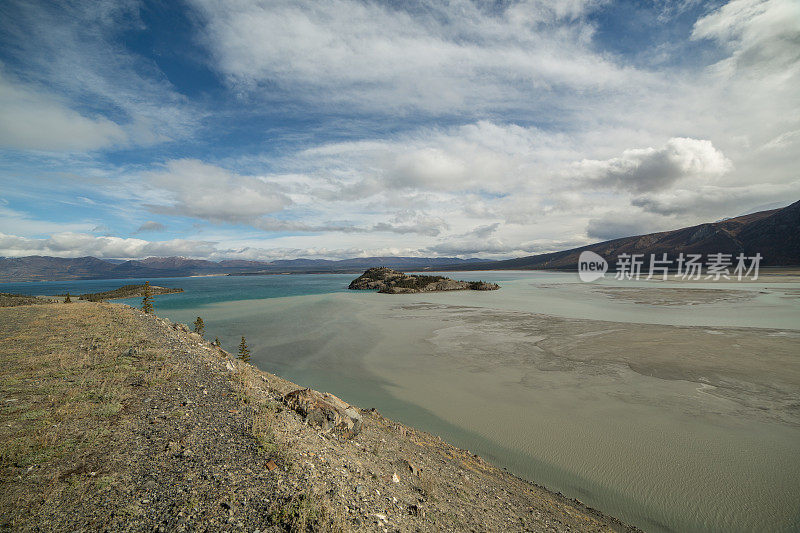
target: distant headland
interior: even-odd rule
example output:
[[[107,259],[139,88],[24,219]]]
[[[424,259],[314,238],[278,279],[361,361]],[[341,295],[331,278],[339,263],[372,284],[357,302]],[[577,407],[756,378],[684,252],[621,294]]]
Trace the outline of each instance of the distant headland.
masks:
[[[99,301],[103,301],[113,299],[120,299],[136,297],[143,297],[145,293],[145,284],[130,284],[116,289],[102,292],[82,294],[78,296],[80,300]],[[149,287],[151,296],[184,292],[182,288],[172,288],[150,285]]]

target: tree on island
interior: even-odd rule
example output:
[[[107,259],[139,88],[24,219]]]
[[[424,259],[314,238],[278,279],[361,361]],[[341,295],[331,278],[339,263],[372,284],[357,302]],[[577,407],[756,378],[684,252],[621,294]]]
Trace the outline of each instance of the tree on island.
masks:
[[[64,303],[70,303],[72,302],[70,297],[70,293],[68,292],[67,291],[66,296],[64,300]]]
[[[245,337],[242,335],[239,347],[238,358],[245,362],[250,362],[250,351],[246,343]]]
[[[199,315],[194,323],[194,332],[202,336],[204,334],[205,328],[204,322],[201,317],[200,318]]]
[[[154,312],[153,299],[149,283],[150,282],[146,280],[143,293],[144,294],[142,302],[142,311],[147,314],[151,314]]]

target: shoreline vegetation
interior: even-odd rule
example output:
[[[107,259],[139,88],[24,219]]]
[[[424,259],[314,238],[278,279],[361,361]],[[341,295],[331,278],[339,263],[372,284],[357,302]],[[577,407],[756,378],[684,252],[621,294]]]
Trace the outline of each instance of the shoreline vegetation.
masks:
[[[97,302],[115,299],[122,299],[134,297],[144,297],[146,289],[146,284],[128,284],[117,289],[95,293],[88,293],[79,295],[77,299]],[[152,285],[148,285],[150,294],[152,296],[167,294],[171,294],[184,292],[183,288],[170,288]]]
[[[2,409],[0,415],[0,529],[15,529],[170,530],[353,531],[376,530],[459,531],[467,530],[632,531],[638,530],[575,501],[518,478],[466,451],[453,447],[437,437],[390,420],[373,409],[360,409],[332,396],[301,387],[240,360],[187,327],[126,306],[84,301],[0,308]]]
[[[354,290],[376,290],[380,293],[395,294],[407,293],[436,292],[459,290],[473,290],[482,291],[497,290],[501,287],[498,284],[480,281],[457,281],[443,276],[416,274],[407,274],[385,267],[374,267],[367,270],[360,276],[351,282],[347,289]]]

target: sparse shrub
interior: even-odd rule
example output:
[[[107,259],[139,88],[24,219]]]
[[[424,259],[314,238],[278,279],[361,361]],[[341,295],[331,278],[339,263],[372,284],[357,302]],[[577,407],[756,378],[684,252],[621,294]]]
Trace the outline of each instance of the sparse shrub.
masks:
[[[144,291],[143,289],[144,294],[142,302],[142,311],[147,314],[151,314],[154,312],[153,299],[152,293],[150,288],[149,281],[146,281],[145,284]]]
[[[204,322],[202,318],[198,316],[194,323],[194,332],[202,336],[203,335],[205,331],[205,327]]]
[[[241,341],[239,345],[238,358],[246,362],[250,362],[250,351],[246,343],[245,336],[241,336]]]
[[[256,409],[252,421],[251,432],[257,443],[259,451],[267,455],[273,455],[277,448],[276,439],[273,430],[269,413],[261,409]]]
[[[437,486],[433,478],[428,474],[423,472],[418,476],[413,477],[412,488],[421,494],[425,498],[432,501],[435,501],[437,497]]]
[[[68,292],[67,291],[66,296],[64,300],[64,303],[71,303],[72,301],[70,297],[70,293]]]
[[[217,346],[215,347],[220,347],[221,345],[221,343],[218,337],[215,337],[214,342],[213,340],[212,345]]]
[[[292,532],[318,531],[322,532],[342,533],[350,530],[347,520],[339,505],[332,502],[325,496],[314,494],[309,491],[296,494],[290,498],[278,500],[272,504],[269,518],[272,523]]]
[[[441,276],[417,275],[410,275],[396,280],[393,284],[398,288],[419,289],[424,289],[427,285],[444,280],[445,278]]]

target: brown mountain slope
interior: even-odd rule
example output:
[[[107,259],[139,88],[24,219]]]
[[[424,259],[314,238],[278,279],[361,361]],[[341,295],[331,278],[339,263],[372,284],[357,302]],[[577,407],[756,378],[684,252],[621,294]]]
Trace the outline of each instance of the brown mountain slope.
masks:
[[[668,253],[668,259],[675,259],[679,253],[707,255],[717,253],[754,255],[759,252],[762,257],[761,266],[789,266],[800,265],[800,201],[781,209],[759,212],[712,223],[707,223],[675,230],[616,239],[569,250],[500,261],[471,265],[472,270],[531,269],[576,269],[580,252],[590,250],[604,257],[612,268],[619,253],[644,254],[646,264],[650,254]]]

